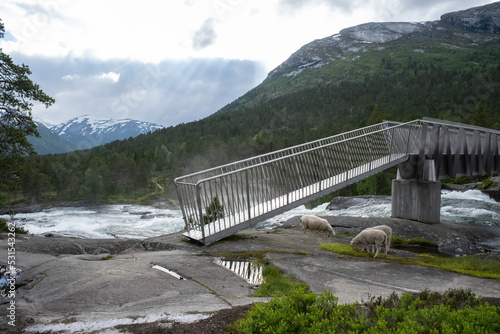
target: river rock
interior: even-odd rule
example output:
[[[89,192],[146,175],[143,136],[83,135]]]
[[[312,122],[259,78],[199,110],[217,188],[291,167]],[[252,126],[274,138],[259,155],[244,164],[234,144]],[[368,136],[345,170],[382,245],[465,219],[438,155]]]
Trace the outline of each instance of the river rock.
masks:
[[[29,253],[55,255],[53,256],[64,255],[73,255],[88,254],[92,255],[109,254],[116,254],[140,244],[141,240],[133,239],[85,239],[62,237],[56,236],[49,238],[31,235],[17,235],[16,246],[16,251],[21,251]]]
[[[369,218],[361,217],[335,216],[325,216],[317,215],[328,221],[337,234],[336,241],[343,235],[353,236],[356,235],[364,229],[379,225],[387,225],[391,227],[393,231],[393,235],[406,239],[420,238],[437,244],[439,253],[451,256],[465,256],[485,252],[485,248],[488,250],[500,251],[500,246],[498,242],[500,235],[500,227],[480,226],[443,222],[432,225],[405,219],[374,217]],[[283,227],[298,227],[300,216],[296,216],[289,219],[283,223]],[[490,243],[495,239],[495,244]],[[350,236],[346,243],[350,241]]]

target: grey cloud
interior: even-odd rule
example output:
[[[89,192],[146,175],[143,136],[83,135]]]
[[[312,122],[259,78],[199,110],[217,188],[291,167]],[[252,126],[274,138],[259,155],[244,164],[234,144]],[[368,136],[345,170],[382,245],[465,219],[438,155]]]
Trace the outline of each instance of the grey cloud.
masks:
[[[217,37],[215,30],[215,23],[213,17],[205,20],[200,28],[194,33],[192,43],[194,50],[200,50],[214,43]]]
[[[31,23],[39,27],[44,27],[51,19],[56,19],[68,22],[74,24],[74,20],[70,20],[61,13],[61,11],[64,7],[64,3],[60,3],[57,1],[48,1],[40,4],[32,3],[17,3],[16,6],[25,12],[24,16],[31,16]]]
[[[166,60],[158,64],[147,64],[124,60],[101,61],[93,59],[51,58],[31,57],[18,54],[12,54],[14,62],[27,64],[33,73],[30,77],[48,94],[56,99],[56,103],[47,109],[38,105],[33,110],[33,114],[37,117],[54,124],[62,123],[74,117],[86,114],[112,118],[129,118],[152,122],[168,126],[197,120],[210,115],[256,86],[266,77],[265,65],[253,61],[213,59]],[[119,80],[110,80],[108,73],[120,74]]]
[[[438,17],[443,14],[456,11],[468,9],[473,7],[485,5],[491,2],[490,1],[480,0],[414,0],[410,1],[400,1],[401,10],[405,12],[415,12],[421,14],[432,12]]]
[[[369,7],[374,8],[374,19],[379,20],[406,21],[405,17],[411,17],[418,20],[427,20],[438,19],[442,14],[446,13],[483,5],[490,3],[490,1],[484,0],[388,0],[383,2],[371,0],[280,0],[280,8],[285,12],[293,12],[304,9],[306,7],[322,4],[326,5],[333,11],[338,11],[346,13],[352,13],[356,8]]]
[[[333,10],[339,10],[347,13],[351,12],[355,8],[361,6],[366,3],[366,1],[356,0],[280,0],[280,9],[286,12],[294,12],[302,9],[307,6],[313,6],[321,4],[325,4],[329,6]]]

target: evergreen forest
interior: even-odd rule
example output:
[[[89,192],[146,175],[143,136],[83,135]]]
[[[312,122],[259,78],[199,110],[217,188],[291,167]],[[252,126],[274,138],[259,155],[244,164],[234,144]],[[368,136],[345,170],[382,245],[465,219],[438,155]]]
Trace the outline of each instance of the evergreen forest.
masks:
[[[415,45],[393,43],[382,51],[361,53],[356,61],[337,62],[320,70],[309,69],[294,77],[275,76],[267,78],[263,83],[212,115],[201,120],[169,127],[155,132],[89,149],[57,155],[38,155],[20,160],[14,173],[3,175],[0,181],[0,205],[4,206],[17,203],[48,203],[56,205],[81,201],[85,203],[153,203],[176,200],[174,178],[204,169],[377,123],[384,120],[405,121],[429,117],[491,128],[500,130],[500,47],[494,44],[486,44],[461,50],[430,45],[425,52],[414,52]],[[390,194],[390,180],[396,173],[391,170],[363,181],[347,190],[351,194]]]

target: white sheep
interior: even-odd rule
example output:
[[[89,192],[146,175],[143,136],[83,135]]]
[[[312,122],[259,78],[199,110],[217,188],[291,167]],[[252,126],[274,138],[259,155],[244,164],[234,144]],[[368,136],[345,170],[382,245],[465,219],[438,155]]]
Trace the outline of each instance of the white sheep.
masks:
[[[385,246],[386,248],[385,255],[389,251],[391,243],[392,237],[392,228],[386,225],[379,225],[377,226],[376,226],[368,228],[366,229],[374,229],[381,230],[386,233],[387,237],[387,242]]]
[[[326,219],[323,219],[313,215],[305,215],[300,218],[300,222],[303,229],[304,233],[306,233],[306,230],[316,230],[320,232],[325,232],[325,235],[326,234],[328,238],[331,234],[332,238],[335,234],[335,232],[331,226]]]
[[[365,229],[359,233],[356,237],[351,240],[351,246],[353,250],[359,245],[362,245],[363,248],[367,250],[369,246],[374,245],[376,246],[376,251],[374,257],[375,258],[377,257],[382,246],[382,245],[386,246],[387,241],[387,237],[386,233],[380,230],[374,229]],[[387,252],[387,246],[385,251]]]

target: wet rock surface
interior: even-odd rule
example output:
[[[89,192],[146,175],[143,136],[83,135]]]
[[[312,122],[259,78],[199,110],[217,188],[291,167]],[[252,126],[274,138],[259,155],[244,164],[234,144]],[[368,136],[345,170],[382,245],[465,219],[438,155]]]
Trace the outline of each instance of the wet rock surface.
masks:
[[[96,255],[104,253],[116,254],[135,246],[141,242],[141,240],[129,239],[86,239],[62,237],[55,235],[39,236],[16,234],[16,251],[37,254],[45,254],[54,256],[63,255],[74,255],[87,254]],[[6,234],[0,234],[0,239],[5,238]]]
[[[108,328],[119,329],[126,333],[157,332],[170,328],[172,333],[219,328],[243,315],[254,302],[267,302],[269,298],[253,298],[254,285],[216,263],[216,259],[227,254],[237,258],[239,253],[264,250],[268,261],[282,271],[307,284],[312,291],[319,293],[327,289],[333,292],[342,304],[364,300],[374,295],[387,296],[394,291],[398,293],[428,290],[442,292],[450,288],[471,288],[474,293],[490,298],[499,298],[500,284],[495,280],[481,279],[432,268],[387,263],[382,259],[365,259],[339,255],[319,249],[321,244],[332,242],[348,244],[354,234],[365,228],[379,224],[386,224],[392,227],[395,235],[405,238],[421,238],[441,244],[440,249],[456,255],[459,248],[470,252],[482,242],[498,236],[498,230],[447,223],[431,225],[410,221],[386,218],[326,217],[338,235],[332,238],[312,232],[303,233],[298,224],[300,217],[293,217],[274,229],[251,229],[242,231],[227,239],[209,246],[187,241],[181,232],[143,240],[117,239],[102,240],[50,237],[20,236],[16,242],[16,263],[22,270],[16,302],[18,329],[25,327],[35,332],[99,332]],[[418,256],[414,252],[392,248],[388,255],[403,257]],[[0,240],[0,259],[6,259],[7,238]],[[153,266],[165,268],[186,279],[179,279]],[[5,319],[5,307],[0,306],[0,316]],[[5,324],[0,323],[1,329],[9,329]]]

